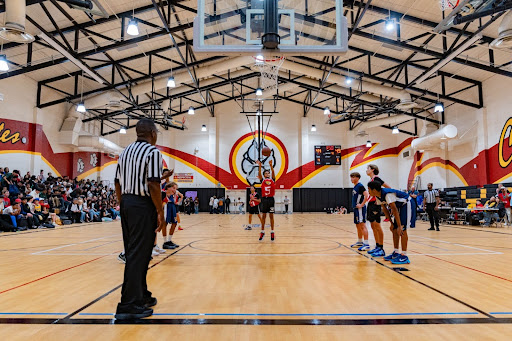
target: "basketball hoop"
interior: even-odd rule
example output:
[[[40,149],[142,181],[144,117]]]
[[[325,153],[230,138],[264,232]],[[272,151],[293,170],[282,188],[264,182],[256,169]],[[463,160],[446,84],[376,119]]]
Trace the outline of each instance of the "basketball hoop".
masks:
[[[255,63],[253,68],[257,70],[261,73],[260,80],[260,87],[264,90],[273,90],[277,88],[279,70],[284,62],[285,58],[284,56],[277,56],[269,58],[265,58],[262,54],[257,56],[253,56]]]
[[[439,5],[441,10],[444,11],[448,9],[452,9],[456,8],[459,4],[459,1],[461,0],[439,0]]]

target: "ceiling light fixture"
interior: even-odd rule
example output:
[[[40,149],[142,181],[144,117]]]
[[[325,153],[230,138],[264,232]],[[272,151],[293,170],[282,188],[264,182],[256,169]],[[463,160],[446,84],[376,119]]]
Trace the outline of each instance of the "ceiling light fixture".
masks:
[[[439,102],[435,104],[434,111],[436,113],[440,112],[444,112],[444,104],[440,102]]]
[[[317,130],[316,125],[313,124],[311,127],[311,131],[314,132],[318,131]]]
[[[207,129],[206,125],[202,125],[201,131],[206,132],[207,130]]]
[[[81,113],[85,113],[86,112],[86,108],[84,103],[82,100],[77,106],[76,111]]]
[[[139,34],[138,22],[137,19],[133,18],[129,20],[128,26],[126,32],[129,35],[134,36],[138,36]]]
[[[372,147],[372,144],[370,140],[368,140],[366,144],[366,148],[367,146],[368,148]]]
[[[195,110],[194,107],[190,106],[188,110],[188,114],[190,115],[194,115],[195,114]]]
[[[397,126],[395,126],[394,128],[393,126],[392,134],[399,134],[399,130]]]
[[[324,115],[330,115],[331,112],[329,107],[325,107],[324,110]]]
[[[387,31],[391,31],[395,30],[396,26],[396,22],[395,20],[390,18],[391,19],[387,19],[386,22],[385,27]]]
[[[349,85],[352,84],[353,80],[354,79],[350,77],[346,77],[345,82],[348,86]]]
[[[173,88],[177,86],[176,85],[175,80],[173,76],[170,76],[168,79],[167,83],[167,87],[169,88]]]
[[[0,71],[9,71],[9,66],[6,57],[7,56],[3,54],[1,55],[0,56]]]
[[[262,96],[263,94],[263,92],[261,88],[257,88],[255,93],[256,93],[257,96]]]
[[[125,127],[121,127],[123,128],[120,128],[119,133],[122,134],[126,134],[127,132],[126,128]]]

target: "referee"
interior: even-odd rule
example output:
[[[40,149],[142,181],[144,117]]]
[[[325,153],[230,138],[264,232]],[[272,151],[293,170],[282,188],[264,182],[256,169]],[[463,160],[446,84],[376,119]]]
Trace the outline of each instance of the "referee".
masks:
[[[116,195],[120,203],[120,212],[126,261],[122,291],[121,301],[118,305],[115,317],[119,320],[136,319],[151,316],[154,310],[149,307],[156,305],[157,301],[147,289],[146,277],[156,234],[166,225],[161,200],[160,180],[162,175],[163,161],[160,151],[155,147],[158,130],[153,121],[148,119],[142,119],[136,124],[137,141],[129,145],[120,155],[116,171],[115,182]]]
[[[424,192],[424,209],[427,213],[429,217],[431,227],[427,230],[435,230],[440,231],[439,226],[439,222],[440,218],[439,213],[439,208],[440,202],[439,191],[433,189],[433,184],[429,183],[427,186],[428,190]],[[435,224],[435,229],[434,227]]]

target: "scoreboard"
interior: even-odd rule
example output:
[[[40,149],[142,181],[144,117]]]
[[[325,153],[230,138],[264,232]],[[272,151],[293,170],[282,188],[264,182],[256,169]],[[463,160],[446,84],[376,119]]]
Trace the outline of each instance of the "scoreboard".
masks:
[[[341,145],[323,145],[321,146],[315,146],[315,165],[341,165]]]

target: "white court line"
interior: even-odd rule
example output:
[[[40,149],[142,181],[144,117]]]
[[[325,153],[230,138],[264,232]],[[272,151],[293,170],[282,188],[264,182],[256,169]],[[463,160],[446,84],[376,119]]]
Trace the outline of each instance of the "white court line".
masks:
[[[493,255],[504,254],[500,252],[491,252],[489,253],[430,253],[426,254],[420,253],[416,254],[409,254],[408,256],[414,257],[417,256],[442,256],[446,255],[448,256],[471,255]]]
[[[94,255],[101,256],[112,255],[116,255],[117,253],[118,252],[114,253],[49,253],[41,254],[39,255],[46,256],[72,256],[74,255],[79,256],[87,256]]]
[[[94,239],[88,240],[82,242],[69,244],[53,248],[41,251],[35,252],[36,253],[31,253],[31,255],[36,255],[59,249],[66,248],[66,247],[78,245],[90,242],[104,239],[116,236],[118,236],[118,234],[114,234],[108,236]]]
[[[267,257],[278,257],[282,256],[287,257],[294,256],[358,256],[360,255],[356,253],[350,254],[311,254],[307,253],[303,254],[215,254],[194,254],[178,253],[173,256],[205,256],[222,257],[231,256],[229,257],[238,256],[244,256]]]
[[[463,247],[487,252],[492,253],[503,254],[492,250],[478,248],[462,244],[445,241],[442,240],[425,237],[415,236],[415,238],[427,239],[428,240],[437,241],[437,242],[450,244]]]

